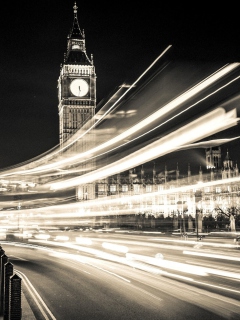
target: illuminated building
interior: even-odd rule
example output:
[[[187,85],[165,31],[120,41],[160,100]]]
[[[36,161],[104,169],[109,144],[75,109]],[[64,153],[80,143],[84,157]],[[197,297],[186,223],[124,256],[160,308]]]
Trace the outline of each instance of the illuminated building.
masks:
[[[201,167],[197,176],[191,176],[190,164],[188,164],[187,172],[187,176],[181,176],[177,164],[174,177],[169,174],[166,166],[163,175],[158,175],[155,165],[151,176],[145,176],[143,168],[134,168],[124,173],[122,172],[118,174],[83,185],[76,187],[76,200],[81,201],[97,199],[107,197],[111,198],[115,197],[124,198],[124,196],[150,194],[157,191],[159,195],[146,197],[133,206],[132,213],[139,213],[150,214],[156,216],[160,214],[167,216],[177,212],[187,212],[194,216],[196,212],[195,189],[185,189],[182,192],[179,188],[196,184],[199,182],[211,182],[223,179],[235,177],[239,176],[237,166],[234,166],[228,154],[223,163],[223,168],[221,169],[221,147],[212,147],[206,149],[206,166],[208,173],[204,175]],[[94,134],[86,134],[83,139],[76,142],[73,141],[72,145],[65,150],[65,142],[70,143],[74,133],[87,131],[91,125],[94,125],[95,118],[96,98],[96,76],[93,62],[93,58],[89,59],[86,52],[84,32],[80,29],[77,17],[77,7],[75,3],[74,8],[74,18],[73,27],[68,38],[67,51],[58,81],[59,97],[59,118],[60,146],[67,154],[84,152],[91,149],[95,144],[95,139]],[[225,193],[226,190],[231,193],[231,199],[236,196],[235,202],[238,206],[238,185],[227,186],[225,183],[223,186],[209,186],[201,188],[202,190],[201,208],[199,207],[205,214],[213,211],[216,205],[216,201],[220,201],[219,194]],[[89,172],[95,168],[94,160],[87,161],[81,166],[82,174]],[[165,190],[171,191],[166,193]]]
[[[72,136],[78,131],[82,129],[86,130],[93,124],[96,106],[96,77],[95,68],[93,60],[93,55],[89,58],[86,51],[85,38],[85,33],[80,28],[77,15],[77,8],[76,1],[73,8],[74,10],[74,16],[73,25],[67,40],[67,51],[64,57],[64,62],[61,67],[60,74],[58,81],[58,95],[59,103],[58,107],[59,115],[59,130],[60,148],[65,152],[64,145],[67,140],[68,145]],[[94,134],[91,133],[76,143],[73,143],[67,150],[68,155],[78,152],[83,152],[94,146],[95,140]],[[88,185],[79,186],[76,190],[77,197],[83,197],[86,199],[91,199],[95,197],[94,184],[86,184]],[[94,161],[89,161],[82,166],[83,173],[84,172],[94,168]]]

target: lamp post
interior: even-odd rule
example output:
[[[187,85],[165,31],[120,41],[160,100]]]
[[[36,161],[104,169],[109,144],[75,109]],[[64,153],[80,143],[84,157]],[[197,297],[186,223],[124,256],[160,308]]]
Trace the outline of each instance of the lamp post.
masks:
[[[196,228],[197,240],[198,242],[198,214],[197,203],[199,203],[202,199],[202,192],[201,190],[197,190],[195,193],[195,197],[196,211],[196,218],[195,216],[196,222]]]
[[[18,231],[20,231],[20,222],[19,217],[20,219],[19,214],[20,214],[18,210]],[[21,203],[18,203],[17,209],[20,210],[21,208]]]

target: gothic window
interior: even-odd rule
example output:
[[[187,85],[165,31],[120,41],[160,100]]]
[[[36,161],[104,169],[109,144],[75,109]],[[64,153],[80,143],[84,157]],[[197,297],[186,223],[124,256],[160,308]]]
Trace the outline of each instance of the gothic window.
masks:
[[[140,192],[140,188],[139,184],[135,184],[133,185],[134,191],[135,193],[139,193]]]
[[[159,196],[158,199],[158,203],[160,204],[164,204],[164,196]]]
[[[128,185],[122,185],[122,192],[127,192],[128,190]]]
[[[164,189],[163,185],[158,185],[158,191],[163,191]]]
[[[74,44],[72,47],[72,49],[80,49],[80,46],[78,44]]]
[[[169,201],[171,205],[174,205],[175,203],[175,196],[171,195],[169,197]]]
[[[98,192],[104,192],[105,190],[104,185],[98,184]]]
[[[152,185],[146,185],[146,192],[152,192]]]
[[[116,185],[110,185],[110,192],[116,192]]]

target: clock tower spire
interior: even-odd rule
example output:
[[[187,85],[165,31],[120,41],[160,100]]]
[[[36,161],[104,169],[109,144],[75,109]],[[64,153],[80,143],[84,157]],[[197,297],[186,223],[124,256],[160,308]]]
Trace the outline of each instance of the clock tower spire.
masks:
[[[80,28],[77,15],[78,11],[77,10],[78,8],[75,1],[73,8],[74,17],[73,24],[67,39],[67,50],[64,56],[64,62],[61,66],[60,75],[58,81],[58,97],[59,103],[58,107],[59,115],[59,136],[60,148],[75,133],[84,126],[86,127],[88,122],[94,117],[96,106],[96,78],[95,69],[93,61],[93,57],[91,54],[91,60],[87,55],[85,43],[85,33]]]

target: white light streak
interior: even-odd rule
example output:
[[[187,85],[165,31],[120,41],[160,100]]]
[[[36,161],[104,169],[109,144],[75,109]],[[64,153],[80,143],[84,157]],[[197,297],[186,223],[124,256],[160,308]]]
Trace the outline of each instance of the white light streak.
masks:
[[[156,141],[126,157],[111,164],[87,174],[61,182],[51,183],[50,190],[58,190],[92,182],[110,176],[119,172],[122,172],[135,166],[142,164],[176,150],[186,144],[192,143],[203,138],[223,130],[237,124],[236,109],[226,113],[223,108],[217,108],[217,109],[205,115],[162,138]]]
[[[153,121],[154,121],[175,108],[179,105],[203,90],[219,79],[239,66],[239,63],[233,63],[222,68],[193,87],[179,97],[175,99],[144,120],[125,131],[119,135],[100,145],[92,149],[74,156],[70,156],[64,159],[43,165],[36,168],[26,170],[17,172],[14,174],[31,174],[38,173],[51,170],[56,169],[62,166],[72,164],[77,161],[91,157],[96,153],[107,148],[116,143],[125,139],[148,125]],[[97,125],[112,109],[125,95],[128,91],[132,89],[136,84],[149,70],[164,53],[171,47],[169,46],[151,65],[134,83],[100,118],[96,123],[88,129],[84,130],[81,130],[82,133],[77,139],[70,143],[71,144],[75,142],[81,138],[85,135]],[[180,114],[191,108],[191,106],[179,113]],[[6,173],[1,176],[6,176],[11,173]],[[223,88],[223,87],[219,88],[216,92]],[[179,115],[178,114],[172,117],[173,118]],[[69,147],[69,142],[66,147]],[[147,132],[151,131],[157,128],[155,128]],[[208,97],[213,94],[212,92]],[[203,101],[206,97],[202,99]],[[61,153],[63,150],[61,148]],[[231,81],[235,81],[235,79]]]
[[[130,90],[136,86],[136,85],[143,77],[156,63],[172,46],[170,44],[154,61],[137,79],[132,85],[126,87],[128,87],[128,88],[112,105],[108,110],[103,113],[100,117],[96,116],[97,121],[89,128],[85,130],[82,130],[78,131],[82,134],[76,133],[78,134],[74,135],[78,137],[74,140],[73,137],[67,141],[67,145],[63,147],[59,150],[54,153],[56,154],[61,153],[66,149],[67,149],[73,144],[82,138],[97,126],[110,112],[123,98]],[[69,162],[71,157],[66,157],[68,158],[57,162],[55,161],[46,165],[40,166],[36,168],[26,170],[26,168],[23,169],[23,171],[13,172],[16,174],[29,174],[42,172],[47,170],[56,169],[57,167]],[[91,149],[89,152],[83,153],[76,157],[84,158],[85,157],[93,152]],[[10,173],[6,173],[0,176],[4,177],[8,175],[11,175],[11,171]],[[54,154],[51,154],[52,158]],[[73,159],[74,161],[74,156]]]
[[[189,251],[185,250],[184,252],[183,250],[183,254],[199,256],[203,257],[207,257],[216,259],[227,260],[236,261],[240,261],[240,257],[231,256],[225,255],[214,254],[199,252]],[[216,244],[210,243],[205,243],[204,241],[204,244],[205,246],[210,245],[214,246],[219,247],[219,243],[214,243]],[[227,247],[232,248],[237,246],[231,245],[233,246],[226,244],[221,244],[222,247]]]
[[[102,246],[103,248],[112,250],[117,252],[126,253],[128,252],[128,247],[120,245],[110,243],[104,242],[103,241]]]
[[[183,273],[188,273],[196,275],[204,276],[208,275],[204,268],[193,265],[166,260],[155,258],[153,258],[149,256],[139,255],[137,254],[127,253],[126,256],[127,259],[141,261],[149,264],[167,269],[175,270],[180,271]]]

